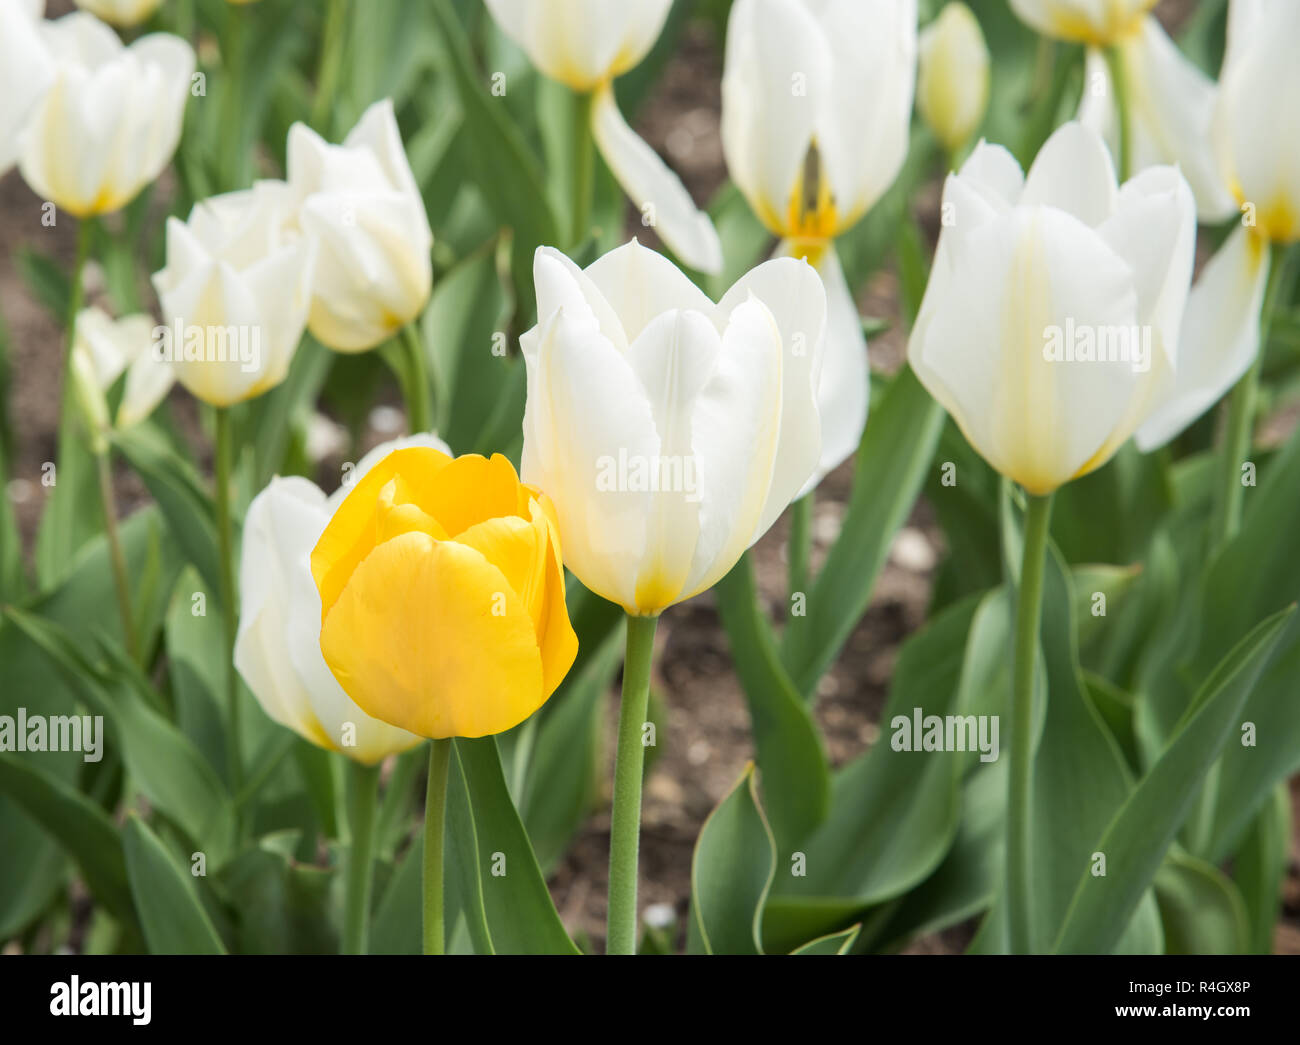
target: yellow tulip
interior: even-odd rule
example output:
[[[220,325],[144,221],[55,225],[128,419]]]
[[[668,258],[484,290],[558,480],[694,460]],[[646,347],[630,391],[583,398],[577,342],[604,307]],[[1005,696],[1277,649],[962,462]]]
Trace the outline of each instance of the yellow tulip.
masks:
[[[322,600],[321,652],[344,691],[369,715],[429,738],[476,737],[507,731],[537,710],[561,682],[576,657],[577,639],[568,618],[556,515],[548,497],[520,480],[506,457],[469,455],[453,458],[431,447],[412,447],[392,452],[357,483],[329,521],[311,556],[312,575]]]

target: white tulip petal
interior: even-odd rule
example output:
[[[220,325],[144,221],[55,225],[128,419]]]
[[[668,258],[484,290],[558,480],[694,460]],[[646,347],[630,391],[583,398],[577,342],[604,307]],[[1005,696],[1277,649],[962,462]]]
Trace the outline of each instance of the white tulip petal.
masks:
[[[857,452],[867,420],[870,392],[870,376],[867,341],[862,327],[862,319],[833,245],[828,245],[817,254],[815,267],[825,287],[827,322],[825,344],[817,393],[818,412],[821,420],[821,452],[818,466],[799,494],[804,495],[814,489],[824,476]],[[785,240],[778,248],[778,255],[790,256],[799,248]]]
[[[175,381],[175,368],[169,363],[157,359],[148,351],[134,359],[127,371],[122,400],[119,405],[116,422],[118,427],[125,429],[146,420],[167,395]]]
[[[908,148],[917,66],[917,0],[823,0],[818,9],[820,23],[833,56],[830,95],[833,102],[824,109],[815,131],[840,218],[840,228],[850,227],[884,194],[901,170]]]
[[[1042,205],[1060,209],[1093,227],[1100,225],[1114,212],[1118,188],[1113,160],[1103,141],[1095,131],[1076,122],[1063,125],[1054,132],[1039,152],[1026,178],[1020,204],[1025,206]]]
[[[1188,299],[1183,323],[1173,390],[1137,432],[1137,444],[1144,452],[1160,447],[1175,437],[1222,397],[1248,369],[1259,352],[1260,315],[1270,268],[1269,252],[1265,241],[1248,229],[1238,228],[1205,266]]]
[[[694,454],[702,487],[698,515],[698,536],[691,570],[680,598],[688,598],[714,585],[733,567],[743,553],[766,529],[763,520],[780,449],[784,419],[781,414],[784,348],[779,327],[767,306],[752,294],[732,312],[722,337],[721,352],[714,372],[695,405],[693,413]]]
[[[822,458],[823,440],[818,394],[824,367],[829,322],[827,294],[820,277],[810,265],[792,258],[778,258],[760,265],[738,281],[722,298],[717,313],[729,316],[752,295],[764,304],[776,322],[782,341],[782,403],[778,449],[767,499],[752,541],[762,535],[813,477]]]
[[[653,227],[664,243],[689,267],[710,274],[721,272],[723,262],[721,241],[708,215],[697,208],[680,179],[648,144],[633,131],[619,111],[612,87],[607,86],[597,93],[592,114],[592,132],[603,157],[624,190],[643,214],[643,221]]]
[[[612,3],[607,0],[485,0],[500,29],[527,53],[534,65],[545,74],[578,90],[590,90],[638,65],[659,36],[671,6],[671,0],[640,0]]]
[[[554,503],[565,544],[565,563],[588,588],[636,613],[636,580],[647,543],[651,495],[634,480],[633,469],[644,469],[659,456],[660,444],[644,387],[626,359],[604,337],[593,320],[573,319],[563,310],[547,320],[540,333],[535,360],[529,366],[529,385],[525,424],[525,452],[520,473],[523,480],[545,489]]]
[[[659,444],[658,458],[649,463],[655,496],[650,498],[644,550],[636,578],[636,600],[638,607],[656,607],[678,601],[690,577],[700,526],[700,500],[712,500],[714,479],[695,452],[694,414],[697,401],[717,367],[723,341],[710,318],[701,312],[672,310],[654,318],[629,348],[627,358],[647,397]]]
[[[37,22],[40,14],[30,14],[18,4],[0,0],[0,175],[4,174],[17,160],[19,134],[37,103],[53,81],[55,74],[55,62],[42,38]]]
[[[1179,334],[1193,270],[1196,241],[1196,207],[1190,186],[1178,169],[1171,167],[1149,167],[1125,184],[1119,192],[1115,213],[1097,229],[1101,235],[1129,264],[1133,272],[1141,322],[1152,327],[1155,349],[1162,352],[1170,367],[1175,367]]]
[[[789,213],[807,154],[825,109],[836,103],[831,93],[833,55],[825,34],[810,9],[800,0],[735,0],[729,17],[722,91],[723,101],[721,132],[729,173],[762,221],[776,234],[791,233]]]
[[[651,321],[664,312],[674,309],[713,313],[713,302],[675,265],[660,253],[645,247],[634,239],[600,257],[585,270],[585,274],[618,318],[627,342],[634,341]]]
[[[550,316],[562,308],[568,309],[573,317],[581,316],[583,308],[589,309],[603,335],[623,353],[628,349],[628,338],[619,317],[603,293],[587,274],[562,252],[550,247],[538,247],[534,262],[534,280],[538,316]],[[613,285],[620,285],[611,271],[610,278]]]

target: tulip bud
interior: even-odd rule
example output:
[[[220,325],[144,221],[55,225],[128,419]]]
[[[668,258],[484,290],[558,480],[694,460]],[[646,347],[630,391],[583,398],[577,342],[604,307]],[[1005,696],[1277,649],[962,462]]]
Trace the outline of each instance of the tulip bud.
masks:
[[[304,231],[318,238],[320,246],[308,327],[321,344],[342,352],[368,350],[386,340],[421,313],[430,295],[432,278],[431,257],[432,235],[424,205],[405,153],[390,99],[372,104],[341,145],[331,145],[304,124],[294,124],[288,135],[288,183],[300,206],[299,220]]]
[[[1011,0],[1011,6],[1019,17],[1034,29],[1050,37],[1102,47],[1110,46],[1137,29],[1157,0],[1043,0]]]
[[[1153,412],[1178,367],[1179,337],[1192,269],[1196,228],[1194,199],[1184,177],[1173,167],[1152,167],[1118,188],[1110,154],[1100,136],[1080,123],[1061,127],[1043,147],[1026,178],[1006,149],[981,144],[945,185],[944,204],[954,215],[941,234],[931,277],[909,344],[908,358],[918,378],[951,415],[971,444],[995,469],[1037,496],[1103,465]]]
[[[17,155],[22,176],[35,193],[80,218],[117,211],[128,203],[167,166],[179,142],[182,120],[196,60],[193,51],[183,39],[163,32],[144,36],[125,48],[115,32],[90,14],[78,12],[42,26],[45,45],[53,62],[52,81],[24,122]]]
[[[117,427],[126,428],[145,420],[171,389],[175,377],[172,365],[156,355],[155,321],[147,314],[133,314],[114,320],[99,308],[88,308],[78,314],[75,325],[74,354],[84,356],[90,367],[86,372],[99,400],[124,372],[126,377],[116,421]],[[103,407],[107,419],[107,403]]]
[[[949,152],[955,152],[967,143],[982,122],[988,101],[989,81],[989,55],[979,23],[965,3],[955,2],[947,4],[936,20],[921,33],[919,39],[919,68],[917,88],[917,106],[926,124]]]
[[[135,26],[146,20],[160,5],[162,0],[75,0],[78,7],[111,24],[122,27],[130,27]]]
[[[111,428],[108,408],[104,392],[98,382],[93,359],[83,347],[78,346],[73,349],[70,360],[70,376],[76,404],[88,435],[92,450],[95,454],[102,454],[107,448],[107,434]]]
[[[528,378],[522,468],[526,480],[547,489],[555,503],[570,569],[587,587],[636,615],[653,615],[714,585],[767,529],[807,481],[820,459],[821,435],[816,395],[826,328],[826,295],[814,269],[789,257],[761,264],[714,304],[668,260],[632,241],[582,270],[551,247],[538,250],[534,268],[540,323],[521,337]]]
[[[315,239],[303,236],[294,225],[293,196],[283,182],[263,181],[249,189],[213,197],[196,204],[185,224],[172,217],[167,223],[167,267],[153,276],[165,323],[163,354],[176,368],[177,379],[195,396],[214,406],[227,406],[261,394],[284,380],[303,332],[308,312],[317,251]]]
[[[383,444],[368,453],[349,474],[350,482],[328,497],[314,484],[301,477],[276,478],[252,500],[244,523],[240,569],[240,619],[234,654],[235,666],[268,716],[321,747],[343,753],[360,762],[370,765],[421,742],[420,737],[368,715],[343,691],[327,666],[320,647],[321,601],[311,574],[311,552],[332,516],[355,483],[392,452],[408,447],[431,447],[447,453],[446,445],[434,436],[422,435]]]
[[[453,459],[437,449],[415,447],[391,452],[356,483],[334,513],[311,555],[311,570],[321,599],[320,650],[343,690],[368,714],[419,735],[434,738],[477,737],[509,730],[537,710],[561,682],[575,659],[578,641],[568,619],[558,530],[549,498],[520,480],[506,457],[469,455]]]

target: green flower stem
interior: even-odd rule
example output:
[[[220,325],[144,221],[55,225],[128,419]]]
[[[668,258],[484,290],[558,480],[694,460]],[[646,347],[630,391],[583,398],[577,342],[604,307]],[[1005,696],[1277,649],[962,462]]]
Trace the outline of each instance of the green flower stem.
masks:
[[[223,139],[222,170],[223,190],[229,191],[245,187],[245,152],[242,131],[243,112],[243,70],[239,69],[243,48],[243,25],[245,15],[242,4],[226,4],[227,33],[221,47],[221,66],[223,78],[223,107],[221,125]]]
[[[1112,87],[1118,119],[1119,153],[1117,157],[1118,178],[1121,183],[1127,181],[1131,175],[1132,137],[1130,101],[1123,55],[1120,46],[1116,45],[1105,49],[1105,57],[1112,83]]]
[[[70,367],[72,351],[75,344],[76,320],[83,302],[83,278],[85,265],[89,257],[93,235],[93,223],[91,219],[85,219],[77,222],[76,254],[70,280],[65,326],[66,335],[65,358],[65,398],[70,392]]]
[[[133,661],[139,662],[139,652],[136,641],[126,561],[117,524],[116,509],[108,450],[104,448],[96,451],[99,489],[112,570],[125,646],[128,654]]]
[[[1022,565],[1016,609],[1012,701],[1012,745],[1008,789],[1006,871],[1009,942],[1011,953],[1029,953],[1032,946],[1031,905],[1030,798],[1033,764],[1032,736],[1034,679],[1040,632],[1043,579],[1052,500],[1050,495],[1030,497],[1026,514]]]
[[[808,494],[792,503],[788,544],[788,578],[789,594],[793,595],[798,592],[805,592],[811,555],[812,533],[812,523],[815,492],[811,490]]]
[[[1235,536],[1240,527],[1244,492],[1240,470],[1250,453],[1261,369],[1273,319],[1277,311],[1290,255],[1286,245],[1275,244],[1272,248],[1271,267],[1259,323],[1259,345],[1255,360],[1230,393],[1221,464],[1221,476],[1214,516],[1214,549],[1220,548]]]
[[[219,406],[216,410],[215,462],[215,492],[225,646],[226,657],[228,729],[228,765],[232,793],[239,793],[243,777],[238,681],[233,659],[237,625],[237,593],[234,568],[234,551],[231,494],[233,463],[233,434],[229,408]]]
[[[452,743],[451,739],[436,739],[431,742],[425,809],[425,821],[423,847],[423,942],[425,955],[439,955],[445,952],[444,910],[444,840],[447,785]]]
[[[594,145],[591,124],[595,96],[594,92],[574,92],[573,159],[573,216],[572,247],[576,249],[584,243],[590,231],[590,208],[594,176]]]
[[[406,356],[406,373],[403,384],[411,434],[431,432],[433,425],[428,374],[423,345],[413,321],[402,329],[401,340]]]
[[[629,615],[616,755],[611,827],[606,954],[635,954],[637,942],[637,879],[642,787],[645,755],[641,732],[647,716],[652,654],[657,618]]]
[[[347,864],[343,942],[343,954],[366,954],[368,949],[369,914],[373,875],[377,796],[380,771],[378,765],[367,766],[348,758],[345,779],[346,804],[351,841]]]
[[[348,0],[328,0],[314,99],[309,123],[318,132],[330,138],[333,128],[330,124],[332,105],[337,90],[342,61],[349,6]]]

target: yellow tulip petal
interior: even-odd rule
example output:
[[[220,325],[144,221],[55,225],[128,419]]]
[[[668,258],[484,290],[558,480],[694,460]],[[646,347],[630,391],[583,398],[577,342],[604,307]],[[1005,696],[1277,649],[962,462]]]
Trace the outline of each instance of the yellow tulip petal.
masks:
[[[501,572],[478,551],[463,544],[438,541],[424,533],[407,533],[376,547],[353,571],[347,584],[323,619],[320,649],[343,689],[368,714],[429,738],[476,737],[508,730],[530,715],[544,702],[543,667],[532,618]]]
[[[436,484],[431,484],[425,489],[413,490],[412,499],[441,523],[449,536],[455,537],[474,525],[494,518],[516,514],[519,500],[519,480],[511,461],[498,453],[489,459],[473,453],[456,458],[438,475]]]
[[[433,487],[437,476],[452,464],[452,458],[431,447],[408,447],[394,452],[370,469],[339,506],[312,553],[311,560],[312,574],[322,598],[322,620],[335,603],[355,568],[371,551],[379,541],[380,513],[376,513],[376,505],[385,488],[400,473],[405,491],[418,493]],[[424,503],[417,495],[402,499]]]

